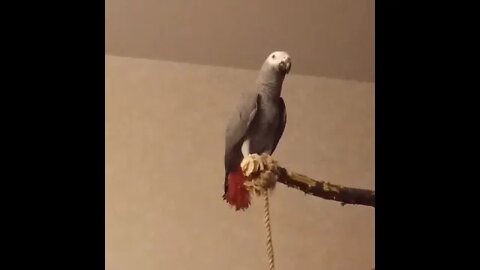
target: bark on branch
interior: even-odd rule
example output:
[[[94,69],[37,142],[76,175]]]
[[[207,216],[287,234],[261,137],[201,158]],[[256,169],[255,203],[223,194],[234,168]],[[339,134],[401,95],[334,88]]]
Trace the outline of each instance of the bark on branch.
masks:
[[[279,176],[277,181],[282,183],[290,187],[296,188],[308,194],[330,200],[340,201],[342,205],[349,204],[354,204],[375,207],[375,191],[348,187],[332,184],[328,182],[315,180],[307,176],[297,173],[288,171],[288,170],[282,167],[278,166]]]
[[[249,190],[253,190],[258,195],[263,194],[268,189],[273,188],[276,182],[280,182],[290,187],[296,188],[308,194],[330,200],[340,201],[342,205],[349,204],[354,204],[375,207],[375,191],[370,190],[347,187],[342,186],[323,181],[318,181],[304,175],[290,171],[278,165],[277,161],[267,154],[259,155],[253,154],[245,157],[241,164],[241,168],[244,174],[247,178],[246,185]]]

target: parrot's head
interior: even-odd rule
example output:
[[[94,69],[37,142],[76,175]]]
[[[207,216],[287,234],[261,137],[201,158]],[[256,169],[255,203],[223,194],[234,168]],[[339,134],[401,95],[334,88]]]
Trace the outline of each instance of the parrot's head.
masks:
[[[270,54],[265,61],[264,66],[266,66],[272,68],[276,71],[281,73],[283,75],[288,74],[290,70],[292,65],[291,63],[291,59],[288,53],[283,51],[275,51]]]

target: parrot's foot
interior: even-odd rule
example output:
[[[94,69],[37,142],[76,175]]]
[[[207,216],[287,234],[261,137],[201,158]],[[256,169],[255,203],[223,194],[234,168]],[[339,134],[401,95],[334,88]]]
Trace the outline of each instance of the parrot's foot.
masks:
[[[272,190],[275,186],[279,174],[278,170],[277,163],[270,155],[266,154],[259,155],[257,154],[251,154],[243,159],[241,163],[241,168],[243,173],[247,179],[244,184],[249,191],[254,191],[256,195],[260,195],[265,194],[268,190]]]

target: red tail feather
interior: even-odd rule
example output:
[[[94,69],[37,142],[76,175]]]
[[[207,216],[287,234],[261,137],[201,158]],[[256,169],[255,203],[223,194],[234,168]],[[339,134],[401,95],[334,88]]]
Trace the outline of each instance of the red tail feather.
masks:
[[[245,178],[240,167],[235,171],[228,173],[228,190],[225,197],[226,200],[230,205],[235,206],[236,210],[243,210],[248,208],[250,204],[250,194],[244,185]]]

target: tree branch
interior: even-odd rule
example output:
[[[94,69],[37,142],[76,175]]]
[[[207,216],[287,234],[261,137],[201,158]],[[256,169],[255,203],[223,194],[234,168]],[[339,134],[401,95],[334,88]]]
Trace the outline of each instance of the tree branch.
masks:
[[[281,167],[270,155],[264,154],[261,155],[253,154],[244,158],[241,164],[241,168],[247,179],[245,184],[249,190],[253,190],[258,196],[267,190],[274,187],[276,181],[280,182],[288,186],[301,190],[305,193],[325,199],[339,201],[342,205],[349,204],[354,204],[375,207],[375,191],[348,187],[332,184],[328,182],[315,180],[307,176],[297,173],[289,171],[285,168]]]
[[[278,166],[279,177],[277,181],[286,185],[300,190],[308,194],[330,200],[341,201],[342,205],[349,204],[355,204],[375,207],[375,191],[341,186],[322,181],[317,181],[307,176],[297,173],[288,171],[288,170],[282,167]]]

